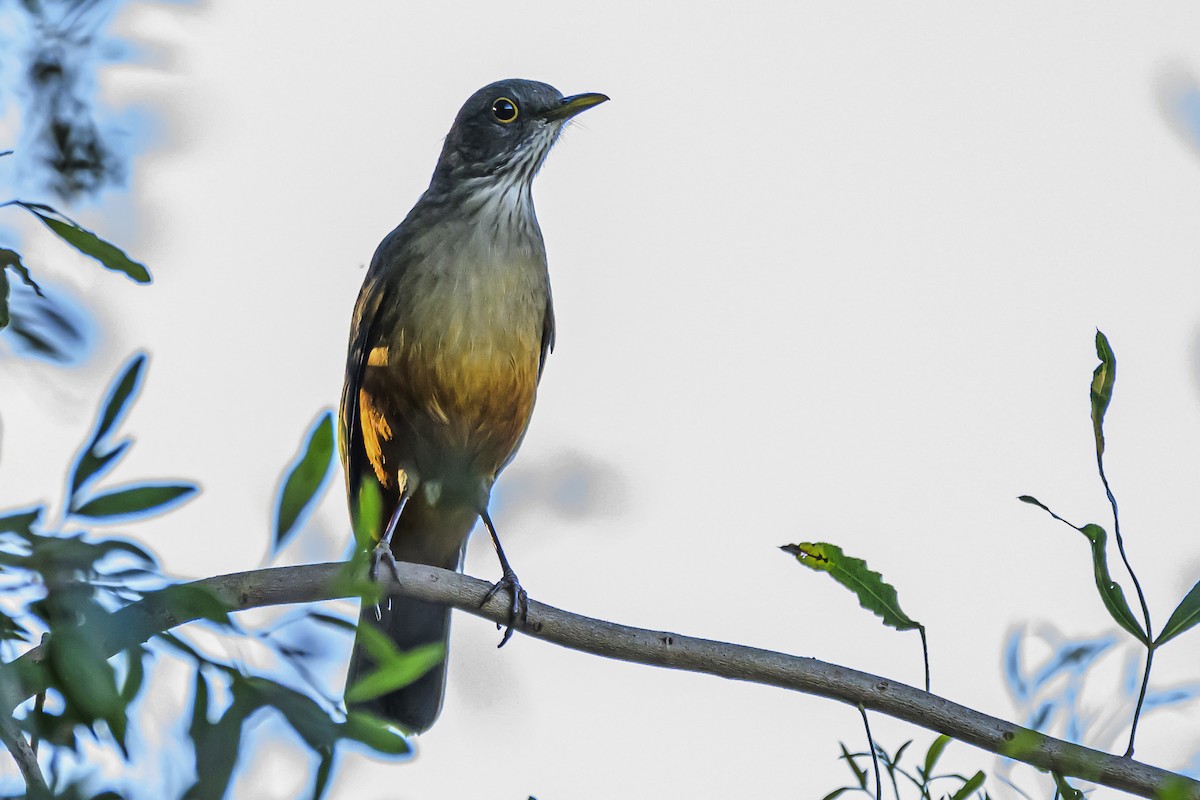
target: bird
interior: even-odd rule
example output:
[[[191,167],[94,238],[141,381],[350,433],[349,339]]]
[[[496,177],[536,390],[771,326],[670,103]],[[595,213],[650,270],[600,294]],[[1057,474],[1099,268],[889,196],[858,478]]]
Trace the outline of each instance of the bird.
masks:
[[[354,521],[376,532],[371,573],[375,579],[380,562],[406,561],[460,570],[466,540],[479,519],[488,528],[503,574],[485,597],[511,592],[509,617],[501,647],[527,612],[528,598],[505,555],[487,508],[495,479],[516,454],[530,422],[540,379],[556,335],[545,246],[532,200],[532,183],[566,124],[579,113],[610,99],[600,92],[566,96],[546,83],[514,78],[487,85],[467,98],[447,134],[429,185],[403,221],[382,240],[372,258],[353,311],[339,422],[339,445],[353,517],[364,486],[374,484],[381,500],[377,519]],[[358,627],[375,626],[403,650],[449,640],[450,608],[396,595],[374,606],[364,599]],[[446,659],[411,684],[356,705],[411,734],[426,732],[439,715],[444,697]],[[348,687],[375,667],[358,634],[346,679]]]

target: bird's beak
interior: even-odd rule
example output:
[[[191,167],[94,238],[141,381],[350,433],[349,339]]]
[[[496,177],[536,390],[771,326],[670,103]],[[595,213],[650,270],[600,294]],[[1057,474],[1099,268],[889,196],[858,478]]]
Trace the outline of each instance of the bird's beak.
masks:
[[[564,98],[560,105],[544,113],[543,117],[548,121],[556,121],[568,119],[591,107],[598,105],[610,99],[607,95],[597,93],[585,93]]]

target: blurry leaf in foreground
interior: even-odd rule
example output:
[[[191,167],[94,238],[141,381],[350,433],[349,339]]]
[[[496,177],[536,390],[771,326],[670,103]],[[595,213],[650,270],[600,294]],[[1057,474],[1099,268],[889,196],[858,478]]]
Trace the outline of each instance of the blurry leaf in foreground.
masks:
[[[348,705],[370,700],[411,684],[443,660],[446,652],[441,641],[420,646],[407,651],[399,651],[389,637],[370,624],[359,626],[358,641],[367,651],[376,668],[347,688],[345,698]]]
[[[6,533],[10,532],[25,536],[30,534],[34,525],[37,524],[44,510],[44,506],[38,506],[31,509],[11,512],[0,517],[0,533]]]
[[[73,511],[74,515],[99,520],[125,519],[131,517],[143,517],[163,512],[191,498],[199,490],[195,484],[140,484],[116,489],[92,499]]]
[[[115,673],[101,644],[98,630],[85,625],[55,626],[49,640],[47,656],[55,679],[55,685],[61,691],[69,706],[78,709],[86,720],[101,720],[106,722],[113,737],[123,750],[126,721],[126,703],[117,687]]]
[[[192,717],[189,733],[194,746],[197,781],[183,796],[189,800],[221,800],[226,796],[239,753],[244,722],[259,706],[256,698],[246,689],[245,681],[235,681],[231,687],[232,701],[216,724],[209,722],[207,715],[209,696],[207,681],[202,671],[197,668]]]
[[[233,625],[228,613],[229,609],[213,592],[203,587],[186,584],[176,584],[147,595],[158,597],[174,618],[185,620],[203,619],[226,626]]]
[[[406,738],[394,729],[385,721],[368,713],[351,710],[342,726],[342,736],[361,742],[378,752],[390,755],[408,754],[412,750]]]
[[[87,443],[81,449],[73,469],[70,483],[71,505],[75,507],[78,494],[87,484],[101,476],[114,466],[129,445],[128,440],[113,445],[109,445],[109,435],[127,413],[140,389],[147,360],[146,353],[138,353],[129,359],[120,375],[111,386],[97,419],[95,430]]]
[[[332,472],[334,437],[333,413],[325,410],[318,418],[309,431],[303,448],[288,470],[279,492],[275,518],[273,548],[277,550],[282,547],[288,537],[299,527],[307,513],[315,506]]]
[[[92,337],[89,311],[62,291],[48,289],[39,296],[39,292],[25,283],[17,283],[9,279],[8,326],[0,330],[14,352],[20,357],[34,357],[65,364],[79,363],[87,355]]]
[[[13,618],[6,613],[0,612],[0,641],[4,641],[15,640],[27,642],[31,641],[28,630]]]
[[[119,248],[73,222],[49,207],[41,204],[18,202],[16,203],[33,214],[61,239],[81,253],[95,259],[107,269],[121,273],[138,283],[146,284],[151,282],[150,274],[144,265],[132,259]]]
[[[20,254],[12,250],[4,248],[0,248],[0,270],[7,268],[13,269],[22,279],[23,283],[32,289],[37,296],[41,297],[45,296],[41,288],[32,278],[29,271],[22,262]]]
[[[382,505],[382,495],[378,485],[374,480],[361,482],[352,517],[352,525],[358,552],[367,553],[374,547],[380,536]]]

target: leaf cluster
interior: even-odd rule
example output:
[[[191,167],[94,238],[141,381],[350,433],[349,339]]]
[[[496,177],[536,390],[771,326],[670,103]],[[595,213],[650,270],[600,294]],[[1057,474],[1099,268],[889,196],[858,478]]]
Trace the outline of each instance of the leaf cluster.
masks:
[[[825,794],[822,800],[833,800],[847,794],[863,794],[877,796],[869,786],[870,778],[868,770],[873,762],[887,775],[895,800],[901,800],[910,795],[921,800],[965,800],[973,796],[982,800],[991,800],[991,796],[984,787],[987,775],[981,770],[969,777],[958,773],[937,773],[936,768],[945,750],[952,740],[949,736],[939,734],[930,745],[921,761],[910,767],[903,766],[903,758],[914,741],[906,741],[891,755],[881,745],[873,744],[873,752],[850,752],[844,743],[840,743],[841,754],[838,758],[845,762],[855,781]],[[938,789],[935,794],[934,783],[950,783],[950,789]],[[860,766],[858,760],[864,761],[866,765]],[[902,785],[906,793],[902,794]]]
[[[143,384],[148,362],[145,354],[136,354],[121,368],[99,406],[95,423],[68,470],[61,522],[51,525],[48,506],[39,504],[0,513],[0,591],[13,599],[0,613],[0,643],[11,654],[42,636],[51,702],[28,707],[18,721],[22,729],[47,749],[80,753],[82,731],[93,741],[112,743],[127,760],[131,755],[126,742],[132,705],[140,695],[149,666],[164,649],[194,664],[193,707],[188,730],[196,755],[197,779],[185,795],[190,798],[220,798],[226,793],[236,765],[244,725],[259,712],[276,712],[319,759],[313,785],[315,798],[325,792],[340,742],[355,742],[385,756],[409,753],[405,736],[371,714],[345,710],[340,698],[325,697],[304,665],[308,653],[282,643],[270,630],[248,635],[230,619],[227,608],[217,597],[196,587],[171,583],[160,574],[154,555],[128,540],[87,530],[98,525],[127,524],[178,508],[199,491],[194,483],[178,481],[140,481],[109,486],[104,483],[134,443],[118,433]],[[303,692],[268,675],[251,673],[241,664],[211,658],[189,643],[181,631],[156,634],[151,645],[138,645],[110,658],[117,635],[114,611],[154,593],[177,618],[202,619],[229,636],[253,636],[268,645],[310,685]],[[332,416],[325,411],[308,436],[301,455],[283,477],[277,512],[276,543],[295,529],[326,483],[332,460]],[[353,699],[365,699],[413,681],[443,657],[440,646],[402,654],[386,641],[367,643],[378,668],[355,685]],[[55,797],[91,797],[87,775],[52,774]],[[309,611],[300,618],[352,630],[352,622]],[[214,713],[212,699],[219,684],[229,701]],[[18,702],[13,691],[0,687],[12,706]],[[96,797],[119,796],[107,790]]]

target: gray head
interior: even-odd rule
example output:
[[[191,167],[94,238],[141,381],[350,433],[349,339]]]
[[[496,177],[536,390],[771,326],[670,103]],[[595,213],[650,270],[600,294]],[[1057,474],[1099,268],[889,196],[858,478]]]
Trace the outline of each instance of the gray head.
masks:
[[[565,97],[555,87],[535,81],[512,79],[491,84],[475,92],[461,108],[447,137],[433,179],[433,185],[445,190],[465,182],[531,183],[567,121],[584,110],[610,99],[603,94],[589,93]]]

